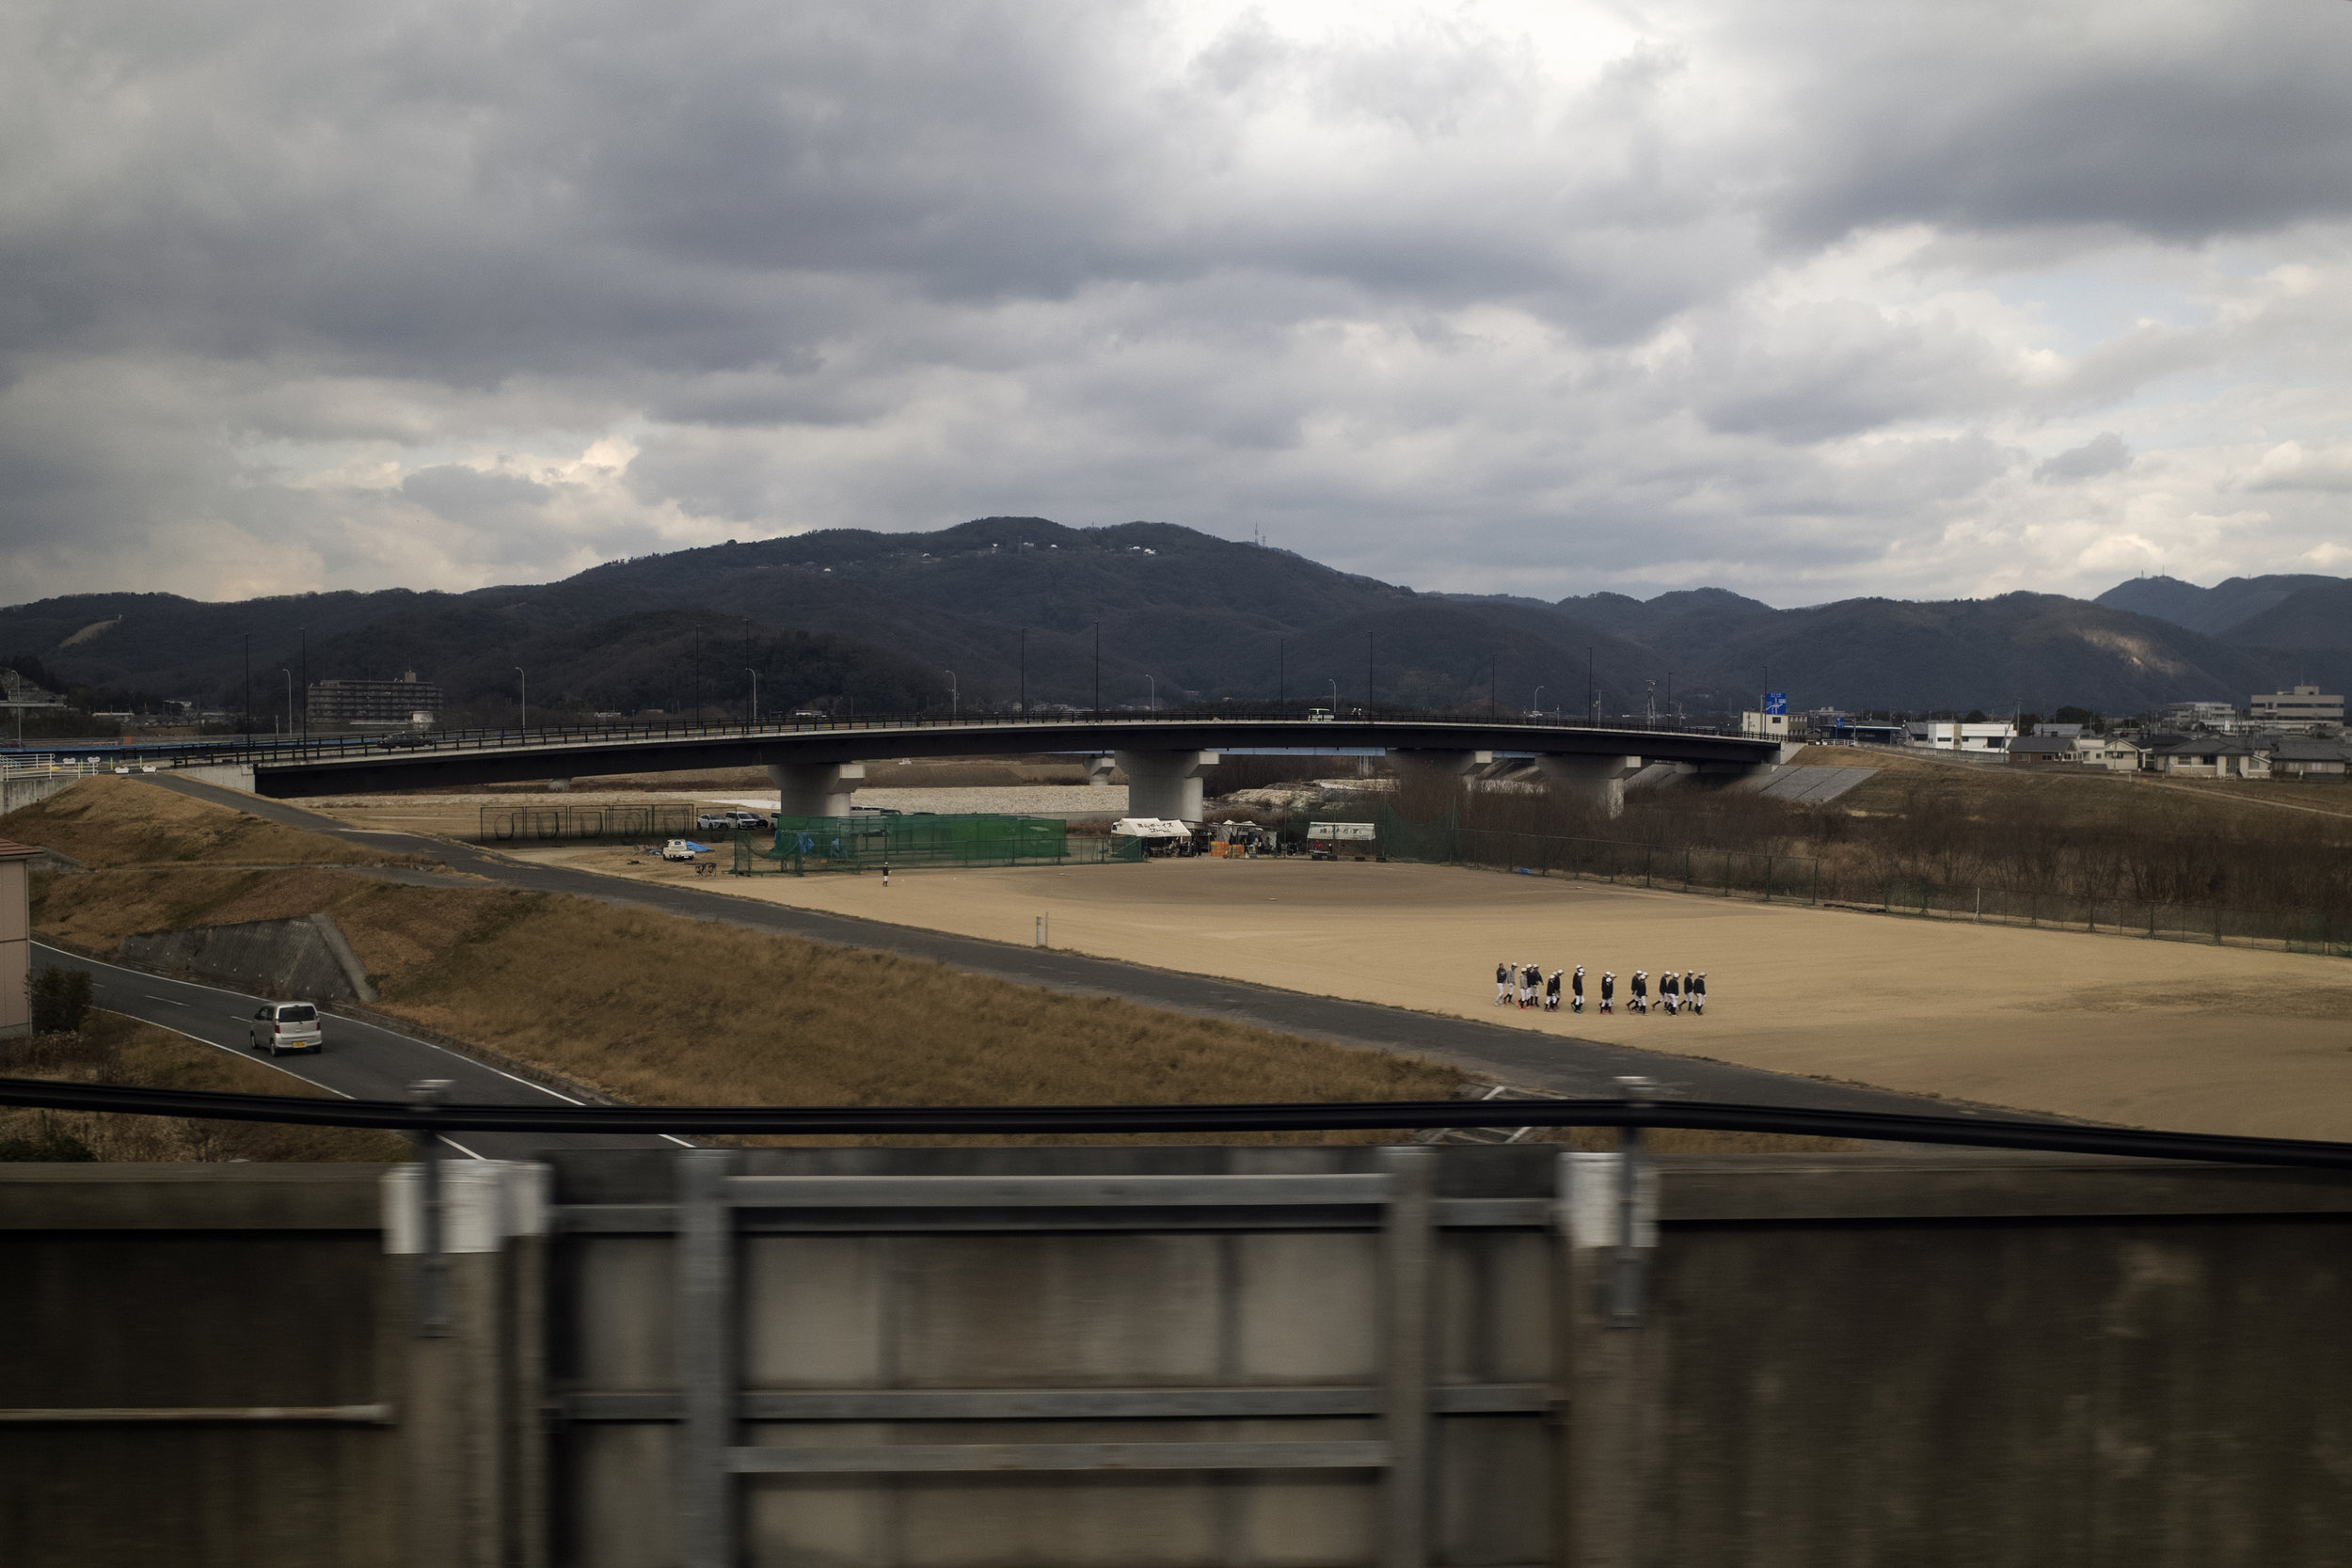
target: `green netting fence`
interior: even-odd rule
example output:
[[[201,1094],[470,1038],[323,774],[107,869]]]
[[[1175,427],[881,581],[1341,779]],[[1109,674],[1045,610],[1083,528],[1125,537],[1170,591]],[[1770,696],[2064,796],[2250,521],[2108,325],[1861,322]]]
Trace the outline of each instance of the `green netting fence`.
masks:
[[[1123,836],[1071,836],[1063,819],[1012,816],[911,814],[892,816],[780,817],[772,832],[751,832],[735,835],[733,872],[739,875],[804,875],[814,872],[879,870],[884,863],[896,868],[1040,864],[1082,864],[1141,862],[1142,841]]]
[[[1375,829],[1382,854],[1391,859],[1438,863],[1462,863],[1701,894],[1805,903],[1819,902],[1820,866],[1815,857],[1542,834],[1462,826],[1453,813],[1427,823],[1409,822],[1384,803]]]
[[[1956,920],[2122,934],[2217,944],[2273,946],[2295,952],[2352,957],[2352,915],[2211,905],[2161,904],[2136,900],[1946,884],[1917,879],[1889,879],[1883,888],[1883,906],[1888,912]]]

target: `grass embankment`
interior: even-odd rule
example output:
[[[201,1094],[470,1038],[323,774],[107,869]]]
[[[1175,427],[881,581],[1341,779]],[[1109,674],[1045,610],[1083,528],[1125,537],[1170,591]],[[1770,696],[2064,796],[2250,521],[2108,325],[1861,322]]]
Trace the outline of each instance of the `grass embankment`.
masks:
[[[375,1131],[0,1108],[0,1161],[398,1161],[408,1157],[408,1144],[396,1133]],[[316,1096],[326,1092],[287,1074],[121,1015],[92,1010],[79,1033],[40,1035],[0,1043],[0,1075],[55,1082],[219,1092]]]
[[[322,834],[282,825],[226,805],[186,796],[137,779],[101,775],[86,779],[51,798],[0,818],[0,835],[58,851],[93,868],[177,863],[286,865],[396,863],[397,858]]]
[[[383,1010],[526,1061],[618,1100],[649,1104],[909,1104],[1136,1103],[1446,1098],[1463,1079],[1447,1067],[1101,998],[1072,997],[873,952],[842,949],[567,896],[487,888],[407,886],[327,869],[238,870],[187,864],[114,875],[52,874],[34,879],[34,924],[45,938],[108,954],[135,931],[330,913],[378,984]],[[126,800],[122,811],[77,818],[138,841],[146,832]],[[24,838],[23,813],[0,822],[0,832]]]

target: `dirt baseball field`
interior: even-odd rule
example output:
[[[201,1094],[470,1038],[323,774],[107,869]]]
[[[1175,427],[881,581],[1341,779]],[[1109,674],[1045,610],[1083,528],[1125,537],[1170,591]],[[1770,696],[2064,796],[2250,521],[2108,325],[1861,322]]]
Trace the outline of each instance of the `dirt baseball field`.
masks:
[[[1029,942],[1042,914],[1053,945],[1141,963],[1722,1059],[1754,1067],[2135,1125],[2258,1134],[2352,1138],[2352,961],[2274,952],[1729,901],[1584,882],[1421,865],[1197,859],[1135,865],[898,873],[886,889],[877,875],[699,880],[716,895],[749,896],[1014,942]],[[1549,1015],[1493,1006],[1493,971],[1499,960],[1587,971],[1590,991],[1602,970],[1630,971],[1705,970],[1710,991],[1706,1017]],[[696,881],[691,868],[628,864],[626,851],[580,848],[529,856],[664,880]]]

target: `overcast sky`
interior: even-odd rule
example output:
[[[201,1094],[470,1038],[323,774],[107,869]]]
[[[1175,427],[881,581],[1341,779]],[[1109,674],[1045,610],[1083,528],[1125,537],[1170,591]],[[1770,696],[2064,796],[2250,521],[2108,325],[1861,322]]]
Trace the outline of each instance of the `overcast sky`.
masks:
[[[107,588],[224,597],[318,588],[543,581],[617,556],[821,528],[931,529],[983,515],[1178,522],[1425,588],[1543,594],[1721,584],[1777,603],[2101,590],[2132,574],[2352,573],[2352,7],[2307,1],[1865,4],[1852,0],[1296,6],[548,0],[8,0],[0,6],[0,603]]]

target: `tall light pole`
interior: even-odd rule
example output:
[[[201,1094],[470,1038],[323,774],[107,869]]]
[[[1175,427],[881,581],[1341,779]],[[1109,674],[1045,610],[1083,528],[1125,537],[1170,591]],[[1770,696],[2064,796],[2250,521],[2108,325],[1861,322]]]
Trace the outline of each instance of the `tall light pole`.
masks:
[[[1367,633],[1367,699],[1365,717],[1369,721],[1374,713],[1374,634],[1369,627]]]
[[[1329,683],[1331,689],[1331,707],[1332,717],[1336,720],[1338,716],[1339,695],[1336,678],[1330,678]]]
[[[756,728],[757,717],[757,688],[758,674],[755,668],[746,667],[751,679],[751,691],[748,728]]]
[[[1286,710],[1286,640],[1278,639],[1278,716]]]
[[[1599,706],[1597,693],[1594,679],[1593,647],[1588,644],[1588,709],[1590,721],[1597,725],[1599,718]]]
[[[1156,713],[1156,683],[1155,676],[1148,673],[1147,680],[1149,684],[1148,711]]]
[[[520,667],[515,667],[520,682],[519,689],[518,730],[527,731],[527,673]]]
[[[252,681],[250,660],[250,633],[244,636],[244,726],[246,746],[249,750],[252,742]]]
[[[300,656],[304,699],[302,713],[301,738],[307,743],[308,734],[308,694],[309,687],[307,658],[307,626],[300,629],[301,651]]]
[[[1098,718],[1101,712],[1101,623],[1099,617],[1094,623],[1094,695],[1092,712]]]
[[[1545,688],[1539,685],[1535,689],[1534,695],[1531,705],[1534,716],[1540,717],[1541,711],[1540,699]]]
[[[1020,634],[1020,660],[1019,711],[1021,718],[1025,721],[1026,714],[1025,675],[1025,647],[1026,628],[1023,627]]]
[[[951,670],[943,671],[950,680],[951,693],[951,722],[960,721],[960,701],[956,673]]]
[[[289,740],[293,739],[294,722],[294,673],[289,666],[281,666],[281,672],[286,675],[287,696],[287,706],[286,734]]]

